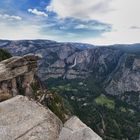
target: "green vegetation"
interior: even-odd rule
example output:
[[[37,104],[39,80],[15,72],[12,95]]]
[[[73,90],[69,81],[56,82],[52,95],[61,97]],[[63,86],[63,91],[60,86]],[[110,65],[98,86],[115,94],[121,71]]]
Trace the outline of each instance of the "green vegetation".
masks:
[[[11,57],[13,56],[5,50],[1,49],[0,50],[0,61],[7,59]]]
[[[51,111],[57,115],[61,120],[63,122],[65,122],[68,118],[71,113],[70,114],[70,110],[67,106],[66,108],[63,98],[56,93],[54,93],[50,92],[49,94],[48,92],[49,97],[47,101],[46,100],[47,105],[51,110]]]
[[[54,92],[55,91],[65,99],[71,106],[74,114],[78,116],[81,120],[89,126],[98,134],[105,140],[135,140],[138,138],[140,131],[140,127],[138,127],[138,123],[140,122],[140,117],[139,110],[136,110],[134,106],[129,104],[126,102],[120,100],[115,97],[109,96],[108,95],[104,96],[105,91],[104,90],[100,84],[100,82],[95,80],[94,77],[89,77],[88,79],[84,80],[80,79],[70,80],[65,80],[60,78],[58,79],[47,79],[46,84],[50,90]],[[138,94],[134,94],[136,95],[130,99],[135,100]],[[65,104],[66,108],[67,104]]]
[[[39,79],[35,81],[31,84],[31,85],[33,92],[33,93],[35,100],[40,100],[40,98],[44,95],[46,96],[44,100],[41,103],[46,106],[50,108],[52,112],[56,114],[61,120],[63,122],[65,122],[67,120],[67,116],[68,118],[71,114],[71,108],[67,102],[66,100],[65,100],[59,95],[55,92],[47,90],[45,88],[39,80]],[[66,104],[68,105],[65,105]]]
[[[104,106],[110,109],[114,109],[115,108],[115,104],[114,100],[108,98],[104,95],[101,95],[95,99],[95,101],[97,104],[98,105]]]
[[[57,92],[64,91],[68,91],[69,92],[70,91],[77,92],[77,89],[73,89],[70,84],[65,84],[67,85],[61,85],[56,87],[52,87],[51,91],[52,90]]]
[[[126,112],[127,111],[125,107],[120,107],[120,109],[122,112]]]

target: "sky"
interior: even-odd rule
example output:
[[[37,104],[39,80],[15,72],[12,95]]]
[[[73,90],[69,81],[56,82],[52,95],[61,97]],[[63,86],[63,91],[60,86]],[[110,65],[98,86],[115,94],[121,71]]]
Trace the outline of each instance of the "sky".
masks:
[[[120,44],[125,44],[140,43],[140,0],[0,0],[0,39],[9,39],[13,40],[28,39],[46,39],[59,41],[64,42],[78,42],[89,43],[97,45]]]

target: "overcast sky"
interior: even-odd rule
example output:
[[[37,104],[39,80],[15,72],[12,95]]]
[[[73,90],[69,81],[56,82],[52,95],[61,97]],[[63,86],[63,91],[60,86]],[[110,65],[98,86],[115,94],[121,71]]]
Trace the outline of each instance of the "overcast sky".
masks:
[[[118,44],[140,43],[140,0],[0,0],[0,39],[46,39],[54,40],[58,41],[79,42],[83,42],[101,45],[106,44]]]

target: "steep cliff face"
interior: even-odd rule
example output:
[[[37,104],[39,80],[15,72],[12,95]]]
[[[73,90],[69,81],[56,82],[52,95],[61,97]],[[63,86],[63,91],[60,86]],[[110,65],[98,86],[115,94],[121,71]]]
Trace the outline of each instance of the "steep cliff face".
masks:
[[[139,55],[136,55],[133,54],[129,55],[125,55],[123,59],[125,60],[119,64],[118,65],[118,70],[110,76],[109,80],[106,81],[109,81],[105,88],[106,93],[110,95],[112,95],[116,97],[122,101],[129,104],[134,106],[138,109],[140,109],[140,59]]]
[[[117,95],[127,92],[140,92],[140,57],[136,55],[125,55],[124,60],[124,61],[120,63],[122,64],[118,64],[119,69],[113,74],[109,83],[107,87],[106,88],[106,92],[109,94],[113,95]]]
[[[34,81],[37,65],[37,60],[39,60],[39,58],[38,56],[30,55],[26,55],[23,57],[12,57],[9,59],[5,60],[0,63],[0,101],[4,100],[7,98],[21,94],[25,95],[29,97],[33,97],[33,91],[32,93],[31,83],[35,82]]]
[[[79,74],[83,72],[84,74],[85,72],[87,76],[95,75],[93,76],[100,81],[100,80],[104,80],[115,68],[115,67],[118,62],[119,58],[122,54],[122,52],[121,51],[110,48],[99,48],[95,49],[90,49],[82,51],[76,54],[71,55],[73,56],[68,57],[67,61],[70,63],[72,63],[76,58],[76,64],[71,67],[69,68],[71,68],[68,72],[68,74],[70,73],[69,71],[75,71]],[[73,78],[77,78],[76,76]],[[70,75],[68,78],[69,79]],[[85,76],[84,78],[86,78]]]
[[[121,51],[109,48],[88,49],[84,50],[75,50],[74,48],[70,48],[71,49],[71,53],[65,57],[62,57],[61,53],[58,52],[60,51],[56,51],[57,54],[53,56],[52,57],[51,55],[52,59],[51,61],[47,55],[45,58],[48,65],[45,66],[43,61],[42,65],[41,63],[41,68],[39,71],[39,75],[43,81],[49,78],[60,78],[73,79],[80,78],[84,79],[90,75],[92,73],[94,73],[98,79],[101,80],[111,73],[111,72],[115,67],[117,63],[119,58],[122,54]],[[69,49],[69,47],[67,47],[65,46],[66,49],[65,50],[60,47],[58,48],[65,54],[67,54],[67,52]]]

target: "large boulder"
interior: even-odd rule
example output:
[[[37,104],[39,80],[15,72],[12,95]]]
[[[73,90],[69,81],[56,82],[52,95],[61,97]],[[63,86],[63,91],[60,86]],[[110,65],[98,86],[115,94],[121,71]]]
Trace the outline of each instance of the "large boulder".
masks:
[[[59,140],[101,140],[103,139],[99,136],[92,130],[82,122],[81,121],[80,119],[75,116],[73,117],[67,121],[64,125],[64,127],[63,127],[59,137]]]
[[[0,140],[57,140],[60,132],[62,128],[62,123],[58,118],[58,117],[51,112],[48,108],[44,108],[42,105],[30,100],[26,97],[20,96],[20,95],[6,101],[0,103]]]
[[[0,103],[0,140],[102,140],[99,136],[83,123],[76,117],[73,117],[70,119],[63,125],[60,119],[53,113],[47,108],[36,102],[37,101],[30,100],[26,97],[19,95],[15,97],[6,101]]]

